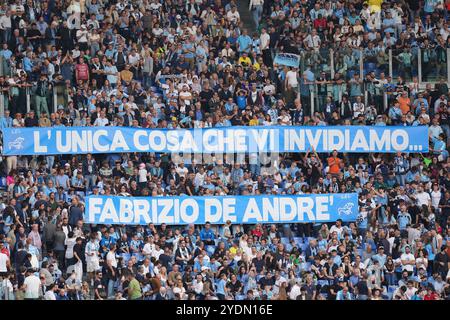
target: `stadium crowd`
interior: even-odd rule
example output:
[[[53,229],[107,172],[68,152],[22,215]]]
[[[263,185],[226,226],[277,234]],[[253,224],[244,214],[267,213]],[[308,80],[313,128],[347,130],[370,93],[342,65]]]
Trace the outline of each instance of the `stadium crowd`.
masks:
[[[23,156],[2,156],[0,167],[2,193],[0,200],[0,300],[44,299],[48,300],[133,299],[364,300],[431,300],[450,299],[450,245],[449,90],[447,81],[448,19],[449,2],[440,0],[361,1],[251,0],[249,6],[256,30],[245,28],[235,0],[9,0],[0,3],[0,89],[4,112],[0,118],[0,127],[119,126],[178,129],[228,126],[317,125],[376,125],[429,126],[430,154],[317,154],[314,149],[305,154],[278,154],[276,162],[260,164],[254,154],[238,161],[213,155],[207,160],[177,160],[169,154],[154,153]],[[91,194],[128,196],[300,194],[358,192],[360,212],[357,221],[349,223],[248,225],[123,226],[91,225],[83,223],[84,198]],[[300,69],[273,64],[278,52],[299,54],[302,65]],[[398,79],[390,78],[388,50],[394,50]],[[423,64],[422,79],[418,79],[418,54]],[[434,84],[418,85],[432,76],[439,78]],[[27,111],[27,95],[31,92],[31,109]],[[57,106],[52,100],[54,90],[59,94]],[[387,109],[383,101],[383,94],[388,92]],[[359,76],[361,58],[365,74]],[[331,51],[334,58],[333,69],[329,57]]]

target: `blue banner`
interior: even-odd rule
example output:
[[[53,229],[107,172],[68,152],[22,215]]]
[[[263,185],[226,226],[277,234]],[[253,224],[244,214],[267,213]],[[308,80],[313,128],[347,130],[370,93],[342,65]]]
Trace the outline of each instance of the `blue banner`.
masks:
[[[173,197],[131,197],[109,196],[87,196],[84,218],[86,223],[105,224],[145,225],[151,223],[158,225],[164,223],[170,225],[191,224],[203,224],[207,222],[214,224],[223,224],[229,219],[232,223],[243,224],[268,223],[291,223],[328,222],[335,221],[340,218],[344,221],[355,221],[358,214],[358,196],[355,192],[346,194],[315,194],[288,196],[289,195],[276,196],[272,195],[248,196],[199,196],[189,197],[185,196]]]
[[[292,67],[298,68],[300,63],[300,56],[295,54],[287,53],[279,53],[275,56],[274,63],[274,64],[278,64],[287,66]]]
[[[383,153],[408,152],[429,152],[428,126],[405,127],[401,126],[295,126],[252,127],[238,126],[201,129],[149,129],[125,127],[68,127],[46,128],[5,128],[3,132],[3,155],[33,155],[68,154],[143,152],[192,153],[217,153],[298,152],[305,152],[309,149],[313,148],[320,153],[333,151],[358,153],[379,152]]]

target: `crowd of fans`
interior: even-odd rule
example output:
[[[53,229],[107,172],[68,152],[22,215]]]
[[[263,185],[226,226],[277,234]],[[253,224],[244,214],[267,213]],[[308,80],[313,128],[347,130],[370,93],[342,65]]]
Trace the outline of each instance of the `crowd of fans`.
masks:
[[[276,163],[260,165],[251,154],[235,164],[214,154],[209,161],[175,161],[170,154],[148,153],[83,155],[12,156],[1,157],[0,240],[0,300],[178,299],[347,300],[429,300],[450,299],[450,172],[448,156],[449,118],[449,90],[447,81],[448,17],[449,4],[439,0],[361,1],[252,0],[248,5],[257,30],[246,26],[234,0],[14,0],[1,2],[0,15],[0,89],[4,114],[0,115],[0,127],[119,126],[178,129],[246,125],[376,125],[429,126],[430,154],[318,154],[313,150],[305,154],[278,154]],[[83,223],[84,198],[91,194],[130,196],[299,194],[353,192],[359,193],[359,218],[352,223],[253,225],[124,226],[91,225]],[[273,64],[277,52],[300,54],[300,69]],[[394,50],[396,81],[389,76],[389,49]],[[419,83],[437,75],[438,82],[424,86]],[[423,65],[422,79],[418,79],[418,54]],[[31,110],[27,111],[27,99],[31,96]],[[387,93],[387,108],[382,94]]]

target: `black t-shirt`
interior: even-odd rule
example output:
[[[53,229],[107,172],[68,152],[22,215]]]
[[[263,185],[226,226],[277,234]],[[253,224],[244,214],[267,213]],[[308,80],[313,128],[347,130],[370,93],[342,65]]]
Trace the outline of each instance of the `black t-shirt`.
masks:
[[[128,242],[121,239],[120,239],[117,244],[118,252],[120,253],[124,253],[128,252],[126,251],[127,247],[129,250],[129,247]]]
[[[42,36],[41,32],[37,29],[30,29],[32,30],[28,30],[27,35],[29,38],[38,36]],[[32,39],[34,40],[29,40],[33,42],[35,41],[39,41],[39,39]]]
[[[161,254],[159,257],[159,262],[160,260],[161,264],[167,268],[169,267],[169,262],[171,261],[171,257],[170,256],[165,254]]]
[[[221,100],[226,101],[230,98],[234,97],[233,96],[233,94],[228,90],[220,90],[219,92],[219,96]]]
[[[360,182],[360,178],[356,176],[352,177],[350,176],[345,180],[347,181],[351,181],[352,185],[355,186],[357,181],[358,183]]]
[[[94,283],[94,290],[97,290],[100,297],[105,298],[106,298],[106,292],[105,287],[100,280],[95,280]],[[98,298],[96,294],[95,295],[95,300],[98,300]]]
[[[316,288],[314,284],[310,284],[312,285],[306,285],[304,286],[306,290],[306,296],[308,300],[311,300],[313,296],[315,291],[316,291]]]
[[[450,207],[443,207],[442,210],[441,215],[445,217],[446,217],[450,216]],[[448,199],[446,200],[444,196],[440,201],[439,205],[445,205],[450,206],[450,199]]]
[[[84,254],[83,253],[83,248],[82,244],[80,244],[76,243],[73,248],[73,250],[74,254],[76,253],[79,258],[83,261]],[[75,254],[74,257],[76,260],[75,256]]]
[[[21,251],[17,251],[15,259],[16,265],[19,267],[23,265],[24,265],[25,260],[28,260],[26,259],[27,251],[25,250],[19,250]]]
[[[327,84],[318,84],[317,86],[318,94],[324,96],[328,95],[327,94]],[[317,81],[326,81],[329,79],[322,77],[317,77]]]
[[[358,289],[358,294],[361,295],[367,295],[369,294],[369,290],[367,286],[367,282],[365,281],[360,281],[356,284],[356,288]]]
[[[210,89],[206,91],[202,90],[199,95],[200,96],[202,109],[206,112],[209,112],[209,101],[210,101],[212,97],[214,92]]]
[[[268,278],[266,276],[262,278],[259,281],[259,283],[261,286],[263,288],[268,285],[273,286],[275,283],[275,279],[274,277]]]
[[[237,281],[233,284],[234,283],[230,282],[227,284],[227,288],[229,288],[232,293],[234,293],[238,292],[241,287],[241,282],[239,280],[235,280]]]
[[[255,258],[254,258],[252,262],[255,266],[257,273],[259,273],[263,270],[264,264],[264,259],[257,260],[259,259]]]
[[[27,117],[25,119],[25,127],[39,127],[37,118],[33,118]]]
[[[191,194],[196,195],[195,187],[193,181],[190,179],[189,178],[186,182],[185,187],[188,188],[189,188],[189,190],[193,193]]]
[[[336,284],[330,285],[329,288],[328,296],[328,300],[336,300],[336,296],[338,291],[342,290],[342,288],[337,282]],[[333,290],[334,292],[334,294],[330,291]]]
[[[115,166],[112,171],[113,178],[114,177],[123,177],[124,174],[122,170],[121,169],[117,169]]]
[[[280,34],[279,33],[275,31],[275,32],[268,34],[270,35],[270,39],[269,46],[271,48],[275,48],[275,45],[278,40],[279,42],[280,37]]]
[[[19,273],[17,276],[17,283],[19,288],[24,284],[25,276],[23,274]]]

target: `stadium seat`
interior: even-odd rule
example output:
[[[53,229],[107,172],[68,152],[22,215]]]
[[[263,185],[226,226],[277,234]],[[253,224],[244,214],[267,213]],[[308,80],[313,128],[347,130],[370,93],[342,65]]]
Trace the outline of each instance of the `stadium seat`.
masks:
[[[398,286],[389,286],[388,289],[388,293],[393,293],[397,290]]]
[[[286,245],[290,244],[289,238],[285,237],[281,237],[281,243],[286,246]]]
[[[302,252],[306,252],[304,251],[308,248],[308,244],[304,243],[303,244],[302,243],[300,247],[302,251]]]
[[[318,280],[318,284],[322,286],[325,286],[329,284],[328,280]]]
[[[306,262],[305,269],[308,271],[312,270],[311,269],[311,263],[310,262]]]
[[[299,244],[303,243],[303,238],[301,237],[294,237],[294,239],[295,243]]]

